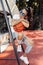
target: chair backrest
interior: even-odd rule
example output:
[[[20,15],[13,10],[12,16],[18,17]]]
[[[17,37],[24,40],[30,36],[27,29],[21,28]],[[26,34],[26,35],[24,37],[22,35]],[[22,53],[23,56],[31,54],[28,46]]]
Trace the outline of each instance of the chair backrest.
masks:
[[[6,4],[5,0],[3,0],[3,3],[6,11],[9,12]],[[3,11],[2,6],[0,1],[0,11]]]
[[[19,10],[14,1],[15,0],[7,0],[8,3],[11,11],[12,15],[17,14],[19,14]],[[9,11],[6,4],[5,0],[3,0],[4,6],[6,11],[9,12]],[[2,12],[2,7],[0,2],[0,9]]]
[[[11,11],[12,15],[17,14],[19,14],[19,10],[14,1],[12,0],[7,0]]]

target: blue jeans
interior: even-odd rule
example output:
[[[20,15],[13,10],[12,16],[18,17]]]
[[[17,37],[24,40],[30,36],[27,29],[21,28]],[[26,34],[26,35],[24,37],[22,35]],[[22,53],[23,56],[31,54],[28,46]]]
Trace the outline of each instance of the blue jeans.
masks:
[[[25,37],[23,33],[23,37],[21,40],[18,40],[18,32],[14,31],[13,28],[11,29],[12,31],[13,38],[16,38],[18,42],[18,44],[22,44],[23,41],[26,46],[25,53],[29,53],[31,51],[32,47],[32,46],[28,41],[27,37],[26,35]],[[21,31],[21,33],[22,33],[22,32]]]

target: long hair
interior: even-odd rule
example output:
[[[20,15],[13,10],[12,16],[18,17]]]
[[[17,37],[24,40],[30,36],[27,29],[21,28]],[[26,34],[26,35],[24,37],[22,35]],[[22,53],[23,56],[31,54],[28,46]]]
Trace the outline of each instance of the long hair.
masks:
[[[25,8],[27,12],[28,19],[30,22],[31,14],[30,7],[27,7]]]

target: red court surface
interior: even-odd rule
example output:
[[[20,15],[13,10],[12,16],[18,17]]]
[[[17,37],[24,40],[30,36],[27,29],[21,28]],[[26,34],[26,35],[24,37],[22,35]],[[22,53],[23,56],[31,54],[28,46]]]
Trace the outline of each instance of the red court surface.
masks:
[[[34,43],[32,50],[31,49],[30,53],[27,54],[27,56],[30,62],[30,65],[43,65],[43,31],[42,30],[38,30],[32,31],[28,30],[30,31],[24,31],[24,34],[33,39]],[[10,44],[4,52],[0,54],[0,58],[2,59],[3,58],[14,58],[15,56],[11,42]],[[0,60],[0,65],[18,65],[16,60]],[[22,65],[22,61],[20,59],[20,64]],[[19,56],[23,54],[24,53],[20,53]],[[25,64],[24,63],[24,65],[25,65]]]

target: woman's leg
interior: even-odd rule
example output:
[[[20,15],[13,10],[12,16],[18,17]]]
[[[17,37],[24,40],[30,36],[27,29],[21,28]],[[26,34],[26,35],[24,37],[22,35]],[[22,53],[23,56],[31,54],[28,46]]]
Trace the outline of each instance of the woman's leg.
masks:
[[[23,61],[25,62],[23,63],[29,64],[29,62],[26,54],[30,52],[32,48],[32,46],[29,41],[32,41],[30,40],[32,39],[27,39],[27,37],[25,36],[23,41],[24,41],[25,46],[26,44],[26,48],[24,54],[25,55],[23,55],[19,58]],[[31,43],[32,43],[33,42],[31,42]]]

